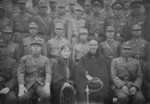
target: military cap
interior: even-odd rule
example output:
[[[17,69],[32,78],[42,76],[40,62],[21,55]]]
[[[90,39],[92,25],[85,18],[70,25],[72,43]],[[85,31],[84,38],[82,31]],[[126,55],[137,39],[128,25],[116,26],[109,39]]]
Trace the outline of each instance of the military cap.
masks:
[[[79,30],[79,34],[84,33],[88,33],[88,30],[84,28],[82,28]]]
[[[47,7],[47,6],[46,2],[39,2],[38,6],[39,4],[39,7]]]
[[[28,1],[26,0],[18,0],[19,3],[26,3]]]
[[[140,1],[134,1],[133,3],[132,1],[129,7],[132,9],[134,9],[141,8],[141,7],[143,3]]]
[[[38,24],[36,22],[32,21],[31,23],[30,21],[29,28],[32,27],[38,27]]]
[[[49,3],[53,3],[57,2],[57,0],[49,0]]]
[[[85,10],[81,7],[83,6],[77,5],[76,5],[74,9],[77,10],[83,11]]]
[[[58,3],[57,7],[60,8],[65,8],[66,7],[65,3],[59,2],[61,3]]]
[[[91,5],[91,1],[90,0],[86,0],[84,3],[85,7],[87,5]]]
[[[115,31],[115,27],[111,25],[110,25],[106,27],[106,31]]]
[[[13,32],[11,27],[7,27],[2,31],[5,33],[12,33]]]
[[[103,1],[101,0],[93,0],[92,5],[95,6],[103,6]]]
[[[113,3],[111,7],[113,9],[123,9],[124,8],[124,4],[121,2],[119,1],[117,1]]]
[[[37,44],[42,46],[42,40],[40,39],[35,38],[31,43],[30,45],[32,45]]]
[[[59,29],[63,29],[64,28],[64,24],[62,23],[56,23],[55,26],[55,28]]]
[[[75,5],[76,4],[76,0],[68,0],[68,4],[72,4]]]
[[[129,45],[126,41],[126,43],[123,43],[121,47],[122,50],[131,50],[133,48],[130,46]]]

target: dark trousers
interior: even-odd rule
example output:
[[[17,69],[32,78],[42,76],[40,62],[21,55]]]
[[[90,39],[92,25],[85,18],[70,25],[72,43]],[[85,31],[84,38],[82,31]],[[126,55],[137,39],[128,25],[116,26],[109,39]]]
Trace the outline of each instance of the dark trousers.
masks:
[[[31,97],[32,97],[33,93],[36,93],[38,95],[39,99],[38,100],[38,104],[50,104],[50,94],[45,94],[47,93],[43,92],[43,86],[42,86],[39,84],[34,84],[28,91],[28,92],[24,94],[24,95],[19,97],[19,103],[22,104],[28,104]]]
[[[128,96],[127,93],[126,95],[122,89],[120,89],[115,92],[118,99],[118,103],[116,104],[145,104],[145,100],[143,95],[141,91],[137,91],[134,95]]]
[[[17,103],[17,99],[15,91],[10,91],[6,94],[0,94],[0,104],[16,104]],[[0,89],[1,91],[4,87],[5,88],[1,83],[0,85]]]

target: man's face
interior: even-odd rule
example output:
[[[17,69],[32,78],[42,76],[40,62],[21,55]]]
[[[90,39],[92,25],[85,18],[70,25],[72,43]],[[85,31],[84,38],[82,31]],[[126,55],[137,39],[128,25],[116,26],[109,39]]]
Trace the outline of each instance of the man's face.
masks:
[[[97,52],[98,48],[98,42],[95,40],[91,40],[90,42],[89,40],[89,45],[90,51],[89,49],[90,53],[95,54]]]
[[[110,6],[110,5],[112,2],[112,0],[104,0],[104,5],[106,6]]]
[[[25,10],[26,6],[26,3],[19,3],[19,8],[21,11]]]
[[[75,4],[69,4],[69,9],[72,11],[74,11]]]
[[[40,53],[42,49],[41,45],[37,44],[32,44],[31,47],[31,52],[34,54],[39,54]]]
[[[128,2],[124,2],[124,8],[129,8],[129,7],[131,3],[131,1],[126,1]]]
[[[114,13],[116,16],[120,16],[122,12],[122,9],[114,9]]]
[[[91,5],[84,5],[84,10],[86,11],[90,11],[91,7]]]
[[[88,33],[80,33],[80,40],[83,41],[87,41],[88,35]]]
[[[132,28],[132,35],[135,37],[140,37],[142,32],[142,29],[140,25],[134,25]]]
[[[32,0],[32,3],[36,5],[38,5],[38,4],[40,0]]]
[[[4,39],[7,41],[11,40],[12,36],[12,32],[4,32],[3,35]]]
[[[58,7],[58,14],[62,15],[63,14],[65,13],[65,7]]]
[[[101,6],[93,6],[93,12],[95,13],[99,13],[101,9]]]
[[[115,31],[113,27],[108,28],[110,27],[108,27],[106,30],[106,38],[113,39],[114,35],[115,35]]]
[[[81,17],[83,13],[81,10],[75,10],[75,13],[76,17]]]
[[[55,28],[55,32],[56,36],[62,36],[62,35],[64,32],[63,28]]]
[[[38,28],[36,27],[29,27],[29,34],[33,36],[37,35],[38,31]]]
[[[66,59],[68,59],[70,56],[71,52],[70,48],[66,46],[66,48],[65,46],[61,52],[61,56]]]
[[[123,49],[121,51],[122,56],[126,58],[129,58],[131,55],[131,50],[127,50]]]
[[[40,12],[40,13],[45,14],[47,13],[48,8],[46,7],[41,7],[39,8]]]
[[[55,9],[57,7],[57,3],[55,2],[49,2],[49,5],[51,9]]]

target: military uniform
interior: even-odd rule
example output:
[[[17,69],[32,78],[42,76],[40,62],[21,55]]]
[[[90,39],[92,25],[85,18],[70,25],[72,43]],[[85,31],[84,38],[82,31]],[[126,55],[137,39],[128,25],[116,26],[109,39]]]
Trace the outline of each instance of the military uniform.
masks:
[[[50,94],[44,92],[43,89],[46,83],[51,83],[51,71],[49,59],[47,57],[40,54],[36,57],[33,57],[35,56],[31,54],[29,55],[25,55],[25,56],[21,58],[19,66],[17,71],[18,75],[18,79],[19,87],[23,84],[28,91],[24,95],[20,96],[19,97],[19,101],[21,104],[25,104],[28,103],[29,100],[34,92],[35,92],[39,95],[40,99],[39,103],[45,104],[49,104],[50,102]],[[42,46],[42,42],[39,40],[33,40],[31,43],[31,45],[36,44],[38,44]]]
[[[59,12],[57,16],[53,21],[53,27],[54,25],[53,29],[57,23],[63,23],[64,25],[64,35],[69,41],[70,37],[69,39],[70,35],[71,33],[72,35],[72,31],[71,27],[72,29],[72,24],[70,20],[71,19],[67,17],[66,13],[65,13],[62,15],[60,15]],[[65,8],[65,5],[64,4],[60,4],[59,3],[58,8],[61,7]],[[54,34],[54,31],[53,32]]]
[[[10,26],[10,19],[9,19],[5,16],[4,15],[5,14],[0,14],[4,16],[2,17],[4,18],[0,18],[0,32],[1,32],[6,28],[4,27]],[[6,12],[4,10],[4,8],[1,4],[0,7],[0,11]]]
[[[38,15],[34,17],[35,21],[37,21],[37,22],[39,25],[38,36],[42,38],[46,41],[50,39],[52,36],[51,37],[52,33],[52,18],[46,13],[47,14],[43,14],[39,12],[39,14]],[[40,2],[39,5],[40,8],[47,8],[47,4],[44,2]]]
[[[114,15],[112,17],[108,18],[107,17],[106,24],[107,25],[113,25],[115,27],[116,37],[120,37],[124,38],[128,37],[126,35],[126,18],[124,16],[122,11],[121,11],[123,8],[123,4],[122,3],[117,1],[118,2],[113,3],[113,5],[111,6],[113,10],[118,10],[122,13],[116,15],[114,12]]]
[[[135,8],[141,8],[141,4],[140,3],[142,2],[136,1],[134,3],[133,1],[130,5],[130,8],[134,9],[132,10],[130,15],[127,19],[127,29],[128,33],[127,33],[130,40],[131,36],[131,28],[133,24],[138,24],[142,25],[142,28],[145,22],[146,17],[145,17],[144,13],[143,13],[139,11],[138,12],[136,11],[137,12],[133,11]],[[144,31],[143,32],[144,34]]]
[[[26,10],[21,11],[20,9],[18,12],[12,15],[11,20],[11,24],[12,28],[15,33],[14,34],[16,37],[15,41],[20,44],[23,38],[25,38],[28,34],[28,26],[30,19],[31,21],[32,15],[30,15],[30,14],[26,12]],[[19,3],[26,3],[26,0],[19,0]]]
[[[2,104],[6,103],[4,104],[11,104],[9,103],[15,104],[17,103],[17,99],[16,94],[17,94],[15,86],[17,85],[17,79],[16,74],[17,64],[15,60],[11,58],[6,55],[7,53],[6,46],[4,50],[3,46],[0,46],[0,55],[1,55],[0,57],[5,57],[4,59],[0,60],[0,103]],[[2,90],[4,89],[7,88],[9,89],[8,93],[4,94]]]
[[[42,42],[42,54],[45,56],[47,56],[47,50],[46,41],[44,39],[37,36],[33,37],[29,36],[29,37],[24,38],[22,42],[22,48],[21,46],[22,51],[21,49],[22,55],[21,56],[27,55],[31,54],[30,47],[31,42],[36,39],[37,40],[41,40]]]
[[[96,36],[104,38],[105,30],[104,32],[105,26],[105,21],[106,19],[104,15],[99,12],[100,13],[94,13],[94,11],[91,15],[91,17],[90,15],[88,19],[87,20],[87,28],[89,32],[90,33],[94,33]],[[98,6],[100,8],[101,5],[102,7],[102,1],[101,3],[97,1],[95,1],[92,5],[93,7]]]
[[[49,14],[53,21],[57,16],[58,14],[56,7],[53,11],[52,9]],[[55,0],[50,0],[49,3],[57,3],[57,1]]]
[[[110,61],[115,58],[119,57],[120,53],[120,51],[119,53],[121,43],[115,40],[109,40],[111,41],[107,40],[101,43],[100,44],[100,52],[105,56],[106,60]]]
[[[143,79],[143,77],[140,66],[139,61],[130,57],[128,58],[127,59],[122,56],[120,57],[113,59],[111,66],[111,76],[115,86],[116,87],[115,91],[116,97],[117,95],[118,100],[117,104],[128,104],[126,103],[131,102],[131,104],[144,104],[145,101],[141,91],[141,87]],[[130,91],[131,89],[131,88],[135,87],[137,91],[133,94],[132,95]],[[131,49],[131,47],[128,48],[128,46],[123,46],[125,47],[121,47],[126,50]],[[129,91],[128,89],[126,93],[123,89],[123,88],[125,86],[129,89],[130,89]]]
[[[70,42],[63,37],[62,36],[59,40],[57,36],[55,36],[55,37],[49,40],[48,40],[47,44],[48,54],[50,57],[54,57],[55,59],[55,57],[60,55],[61,47],[66,44],[70,44]]]
[[[37,15],[39,13],[39,9],[38,6],[32,7],[34,6],[31,6],[27,8],[28,13],[32,15],[33,16]]]
[[[20,58],[20,46],[16,43],[14,43],[12,39],[13,39],[13,37],[11,38],[8,40],[7,41],[5,38],[3,42],[7,44],[7,46],[8,56],[14,59],[15,60],[17,61],[15,62],[19,62]],[[5,33],[9,33],[13,36],[13,32],[11,28],[9,27],[7,27],[7,28],[3,30],[3,35],[6,35]],[[5,36],[3,36],[3,37],[4,37]],[[7,38],[8,38],[8,37],[7,36]]]
[[[125,43],[129,45],[131,48],[132,46],[132,52],[133,50],[132,57],[137,59],[140,60],[147,61],[147,57],[149,53],[148,52],[148,42],[145,40],[141,38],[135,39],[136,38],[132,38],[132,39],[126,42]]]

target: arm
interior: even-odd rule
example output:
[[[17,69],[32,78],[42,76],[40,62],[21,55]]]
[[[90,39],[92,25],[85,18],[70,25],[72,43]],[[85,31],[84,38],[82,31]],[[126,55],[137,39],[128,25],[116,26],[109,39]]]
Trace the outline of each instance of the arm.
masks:
[[[137,76],[136,74],[137,77],[134,83],[133,82],[133,86],[134,86],[139,89],[141,89],[142,81],[143,81],[143,77],[140,64],[139,65],[137,61]]]
[[[52,77],[51,79],[52,70],[51,72],[50,62],[48,58],[46,58],[45,65],[45,72],[46,78],[45,79],[45,83],[47,83],[51,84],[51,81]]]
[[[17,72],[18,81],[19,85],[21,85],[25,83],[24,81],[25,71],[25,58],[23,57],[20,61],[20,63],[18,67]]]
[[[17,43],[16,48],[15,54],[17,63],[19,63],[20,57],[20,48],[18,44]]]
[[[75,63],[76,55],[76,44],[73,48],[72,54],[72,58]]]
[[[45,57],[46,55],[47,57],[47,46],[45,40],[43,40],[42,49],[43,47],[42,52]]]
[[[111,76],[115,86],[118,88],[120,88],[126,84],[121,80],[120,79],[117,74],[117,63],[114,59],[111,64]]]
[[[5,86],[9,88],[11,91],[12,87],[13,89],[14,87],[17,83],[17,64],[15,60],[12,64],[11,73],[10,77],[11,75],[11,79],[7,82]]]

